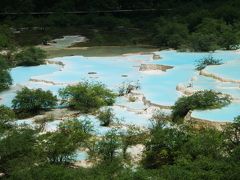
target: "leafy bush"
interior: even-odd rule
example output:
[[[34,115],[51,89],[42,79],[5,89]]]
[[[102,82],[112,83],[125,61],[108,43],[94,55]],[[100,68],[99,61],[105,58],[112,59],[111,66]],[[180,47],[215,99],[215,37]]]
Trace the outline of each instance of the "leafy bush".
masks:
[[[100,111],[97,117],[100,121],[101,122],[101,126],[109,126],[113,120],[115,116],[115,114],[113,113],[111,108],[107,108],[105,109]]]
[[[90,112],[94,110],[98,109],[103,106],[112,106],[115,101],[116,95],[110,90],[106,88],[103,84],[99,83],[95,83],[83,82],[73,86],[67,86],[67,87],[60,90],[59,93],[62,98],[62,103],[64,103],[68,105],[71,109],[79,110],[86,113]]]
[[[5,134],[1,134],[0,142],[1,170],[4,174],[11,175],[15,172],[16,172],[20,169],[29,169],[29,167],[34,166],[34,164],[43,163],[42,159],[38,156],[39,154],[36,147],[37,143],[37,139],[38,135],[36,131],[26,126],[22,126],[21,128],[12,128],[5,131]]]
[[[10,85],[12,85],[12,79],[8,71],[9,70],[0,69],[0,92],[9,88]]]
[[[170,21],[170,22],[165,19],[159,18],[161,19],[158,19],[153,28],[155,29],[155,31],[153,35],[154,43],[159,46],[165,47],[178,48],[183,44],[186,44],[186,41],[189,33],[186,24],[175,22],[177,21]]]
[[[92,131],[92,126],[90,127],[88,123],[81,122],[76,119],[72,119],[74,120],[69,120],[61,123],[58,128],[60,129],[56,132],[48,133],[47,134],[43,134],[40,138],[42,140],[42,144],[40,146],[41,151],[46,155],[50,162],[51,163],[61,164],[65,164],[71,162],[77,149],[81,147],[84,147],[91,136],[90,132]]]
[[[134,125],[130,125],[127,130],[126,132],[121,133],[122,150],[123,158],[126,159],[128,158],[128,154],[127,149],[132,146],[135,145],[139,144],[143,144],[146,140],[148,137],[148,136],[147,132],[146,132],[140,128]]]
[[[6,25],[0,25],[0,50],[9,49],[14,49],[14,47],[13,34],[10,28]]]
[[[173,107],[172,118],[173,116],[173,121],[177,122],[178,121],[185,117],[190,110],[202,110],[219,108],[223,107],[231,103],[231,97],[230,99],[229,95],[225,95],[219,92],[217,92],[210,90],[203,90],[205,91],[200,91],[190,96],[186,97],[182,97],[178,99]]]
[[[201,32],[195,32],[191,34],[190,39],[191,45],[191,49],[193,49],[193,51],[202,52],[214,51],[215,50],[220,48],[216,41],[216,36],[213,34],[209,34]]]
[[[234,123],[229,123],[224,129],[224,134],[226,138],[225,144],[227,147],[228,152],[232,155],[233,160],[239,160],[240,150],[240,115],[234,118]]]
[[[101,156],[104,161],[108,161],[111,162],[115,159],[116,159],[117,153],[117,149],[121,147],[121,143],[120,138],[118,135],[116,130],[114,129],[110,131],[102,138],[103,139],[99,142],[98,147],[98,152],[100,156]]]
[[[19,91],[18,91],[16,96],[14,100],[13,98],[12,105],[13,108],[20,117],[25,116],[34,115],[38,113],[42,110],[49,110],[49,109],[54,107],[57,103],[57,97],[53,95],[51,91],[44,91],[41,89],[32,90],[26,87]]]
[[[9,67],[5,58],[3,58],[5,57],[0,55],[0,69],[7,69]]]
[[[15,118],[15,114],[13,110],[5,106],[1,105],[0,106],[0,124],[4,123],[2,124],[4,124],[8,122],[13,121]]]
[[[146,148],[145,152],[145,156],[142,162],[143,166],[150,169],[158,168],[164,165],[168,165],[173,164],[174,161],[177,155],[178,155],[177,152],[184,143],[187,137],[185,133],[181,128],[167,127],[166,123],[165,122],[161,122],[157,121],[154,125],[150,132],[151,134],[151,139],[145,143]]]
[[[46,55],[45,51],[39,48],[34,47],[31,47],[27,48],[18,53],[17,54],[15,58],[16,64],[18,66],[35,66],[40,65],[45,63],[44,60],[46,59]]]
[[[212,65],[220,65],[222,64],[221,60],[217,59],[214,59],[213,56],[209,56],[207,57],[206,57],[197,61],[198,64],[196,66],[196,70],[200,71],[201,70],[205,69],[207,66]]]

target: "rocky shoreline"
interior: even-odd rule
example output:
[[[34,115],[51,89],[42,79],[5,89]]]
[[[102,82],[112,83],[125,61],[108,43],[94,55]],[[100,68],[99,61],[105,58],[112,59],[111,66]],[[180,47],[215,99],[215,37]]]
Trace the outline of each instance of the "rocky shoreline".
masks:
[[[216,75],[205,70],[201,70],[199,74],[204,76],[212,78],[218,80],[222,82],[225,82],[238,83],[240,84],[240,80],[235,80],[219,77],[221,76]]]

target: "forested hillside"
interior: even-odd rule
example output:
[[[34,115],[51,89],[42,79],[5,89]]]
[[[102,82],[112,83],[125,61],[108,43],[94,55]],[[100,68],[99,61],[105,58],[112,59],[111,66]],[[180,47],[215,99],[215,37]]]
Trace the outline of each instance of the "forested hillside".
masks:
[[[45,35],[51,35],[57,33],[50,33],[49,28],[54,27],[66,28],[68,27],[87,28],[88,32],[83,33],[91,39],[93,45],[120,45],[143,44],[152,45],[163,48],[173,48],[182,50],[201,51],[209,51],[219,49],[236,49],[240,41],[240,13],[238,9],[240,2],[236,0],[226,1],[212,1],[200,0],[196,1],[178,0],[165,1],[149,0],[134,1],[132,0],[106,0],[102,1],[90,0],[72,0],[64,1],[45,0],[41,1],[27,0],[20,1],[18,0],[4,0],[0,2],[1,12],[1,18],[4,23],[17,28],[24,27],[40,27],[45,31]],[[51,13],[49,14],[31,15],[27,13]],[[130,12],[115,11],[118,10],[139,10]],[[24,14],[10,14],[12,13],[26,13]],[[97,28],[99,32],[92,31]],[[98,12],[101,11],[110,11],[114,12]]]

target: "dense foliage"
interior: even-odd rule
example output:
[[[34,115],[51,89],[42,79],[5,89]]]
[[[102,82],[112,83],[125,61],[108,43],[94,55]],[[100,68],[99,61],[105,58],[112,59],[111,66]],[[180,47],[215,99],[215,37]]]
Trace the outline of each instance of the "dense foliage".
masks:
[[[12,79],[8,70],[2,69],[0,69],[0,92],[9,88],[9,87],[12,83]]]
[[[4,57],[0,56],[0,92],[9,88],[9,87],[12,83],[12,79],[8,70],[8,65]]]
[[[240,132],[236,129],[237,125],[239,128],[239,123],[236,118],[236,122],[226,127],[226,131],[222,132],[211,128],[202,128],[197,130],[188,125],[172,126],[170,128],[166,128],[166,123],[156,123],[151,131],[151,139],[146,144],[146,155],[143,161],[143,165],[147,168],[152,169],[159,169],[158,174],[155,170],[155,176],[159,176],[165,179],[225,179],[223,178],[232,179],[236,179],[239,174],[238,169],[238,158],[232,154],[233,151],[240,151],[234,148],[239,147],[239,144],[231,147],[227,142],[230,142],[235,133]],[[240,140],[238,136],[235,140],[236,141]],[[232,132],[229,131],[230,128]]]
[[[18,66],[35,66],[40,65],[45,63],[46,55],[45,51],[42,50],[42,49],[34,47],[28,47],[30,48],[23,49],[21,52],[17,53],[15,59],[17,67]]]
[[[221,93],[210,90],[203,90],[205,91],[201,91],[197,92],[190,96],[187,96],[181,97],[178,99],[173,107],[173,114],[172,112],[173,120],[176,122],[183,119],[187,114],[190,110],[202,110],[220,108],[230,104],[231,100],[231,98],[227,95],[225,95]]]
[[[17,92],[16,96],[13,100],[12,103],[13,105],[12,106],[15,111],[18,115],[22,117],[31,115],[35,115],[39,113],[40,111],[44,110],[48,110],[56,106],[57,102],[57,97],[53,95],[51,91],[44,91],[41,89],[34,89],[32,90],[26,87],[19,91]]]
[[[40,1],[28,0],[20,3],[16,0],[4,1],[0,2],[2,12],[14,12],[18,13],[29,12],[55,12],[52,14],[35,16],[27,15],[2,17],[5,23],[19,29],[24,28],[23,33],[17,34],[18,43],[31,45],[37,43],[46,42],[46,37],[51,37],[60,36],[70,32],[68,31],[60,33],[58,31],[51,31],[57,27],[61,29],[75,27],[79,31],[73,32],[85,35],[91,40],[83,45],[122,45],[145,44],[156,45],[162,48],[176,48],[182,50],[205,51],[210,51],[222,48],[225,49],[235,49],[238,47],[240,40],[239,26],[240,22],[240,14],[237,7],[240,5],[238,0],[232,0],[231,2],[221,1],[212,1],[210,2],[205,0],[199,1],[176,0],[166,1],[153,0],[149,1],[143,0],[136,2],[132,1],[114,0],[106,0],[100,3],[94,0],[90,1],[82,0],[56,1]],[[155,9],[155,11],[146,11],[128,12],[90,13],[99,10],[125,10],[127,9],[133,10],[136,9]],[[77,11],[87,11],[86,13],[80,14],[74,13]],[[25,31],[27,27],[31,31]],[[71,14],[65,12],[74,12]],[[31,29],[37,29],[36,31]]]
[[[0,51],[2,50],[13,49],[14,47],[13,33],[10,31],[9,27],[5,25],[1,25],[0,28]]]
[[[69,120],[60,124],[59,126],[59,130],[56,132],[50,132],[43,135],[41,137],[42,144],[40,146],[41,151],[45,154],[49,162],[55,164],[67,164],[72,162],[76,153],[76,150],[80,147],[85,147],[91,136],[90,132],[92,131],[92,127],[88,124],[90,123],[82,122],[78,121],[77,119],[72,119],[74,120]]]
[[[67,88],[61,89],[59,93],[62,98],[62,102],[66,104],[69,108],[79,110],[82,112],[90,112],[96,110],[101,107],[104,106],[112,106],[115,101],[115,94],[110,90],[105,87],[105,85],[98,83],[82,82],[84,83],[80,83],[77,85],[69,86],[65,87]]]
[[[57,131],[44,133],[41,127],[32,128],[24,125],[12,126],[2,130],[0,134],[0,172],[3,173],[5,178],[16,179],[113,179],[138,179],[136,178],[148,179],[238,179],[239,175],[239,141],[240,117],[237,117],[233,123],[226,125],[222,131],[207,127],[195,128],[193,124],[188,124],[174,125],[165,121],[167,116],[158,115],[148,133],[144,134],[140,131],[133,127],[123,134],[119,134],[115,128],[102,137],[96,139],[92,134],[93,130],[91,124],[86,121],[80,121],[76,119],[63,121],[59,126]],[[126,148],[140,143],[146,146],[143,156],[142,163],[138,168],[133,169],[125,163],[127,163]],[[73,167],[74,157],[79,148],[83,148],[87,149],[96,156],[95,166],[87,168]],[[1,116],[12,121],[12,112],[5,107],[1,107]],[[122,149],[122,154],[119,150]]]
[[[15,118],[15,113],[9,108],[2,105],[0,105],[0,124],[4,124],[8,122],[13,121]]]

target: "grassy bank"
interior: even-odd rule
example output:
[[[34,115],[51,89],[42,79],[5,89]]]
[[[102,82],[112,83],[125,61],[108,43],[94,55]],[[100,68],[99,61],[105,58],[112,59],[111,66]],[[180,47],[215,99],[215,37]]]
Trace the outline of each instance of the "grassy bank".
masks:
[[[55,49],[46,49],[47,54],[49,58],[59,57],[68,56],[81,55],[86,57],[95,56],[101,57],[106,56],[116,56],[125,54],[130,53],[148,52],[152,52],[156,50],[155,48],[147,46],[138,47],[138,46],[95,46],[93,47],[79,48],[75,48]]]

